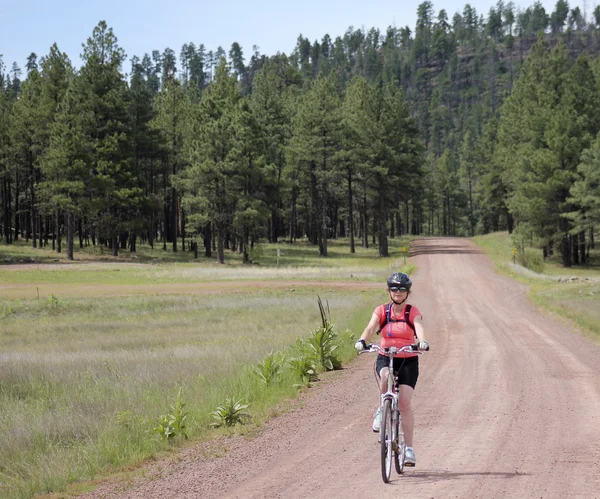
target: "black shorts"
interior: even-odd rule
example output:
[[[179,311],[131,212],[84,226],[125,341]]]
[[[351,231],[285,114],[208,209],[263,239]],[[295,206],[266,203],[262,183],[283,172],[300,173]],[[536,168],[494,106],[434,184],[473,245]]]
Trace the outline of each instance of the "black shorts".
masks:
[[[414,389],[416,385],[419,373],[418,356],[413,357],[403,358],[394,358],[393,363],[394,371],[398,378],[398,385],[406,385],[410,386]],[[376,367],[377,375],[380,376],[381,369],[389,366],[389,357],[379,354],[376,361]]]

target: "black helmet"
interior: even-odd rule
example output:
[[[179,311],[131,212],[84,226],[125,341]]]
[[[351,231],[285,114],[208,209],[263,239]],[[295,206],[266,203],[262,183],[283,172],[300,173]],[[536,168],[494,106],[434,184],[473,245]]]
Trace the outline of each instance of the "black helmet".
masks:
[[[388,288],[394,287],[403,290],[409,291],[412,285],[412,282],[408,275],[403,273],[394,273],[388,277],[387,282]]]

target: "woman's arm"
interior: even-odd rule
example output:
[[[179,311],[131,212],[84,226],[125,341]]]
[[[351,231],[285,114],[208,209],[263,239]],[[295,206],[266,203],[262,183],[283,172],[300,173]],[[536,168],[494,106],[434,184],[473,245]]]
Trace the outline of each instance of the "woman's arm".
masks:
[[[355,347],[359,352],[366,348],[367,342],[372,335],[378,330],[380,320],[377,314],[374,312],[367,326],[363,332],[359,340],[356,342]]]
[[[379,324],[380,320],[378,315],[374,312],[368,324],[364,330],[359,340],[364,340],[366,343],[372,335],[376,333],[379,328]]]
[[[414,319],[415,332],[416,336],[416,343],[419,344],[419,348],[427,349],[428,343],[425,338],[425,329],[421,318],[423,317],[419,316]],[[424,345],[421,344],[424,343]]]

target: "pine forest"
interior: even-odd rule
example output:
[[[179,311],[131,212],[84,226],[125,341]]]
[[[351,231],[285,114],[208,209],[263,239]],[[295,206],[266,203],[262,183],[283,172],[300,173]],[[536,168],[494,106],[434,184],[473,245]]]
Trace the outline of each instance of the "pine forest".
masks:
[[[242,253],[244,262],[252,262],[252,247],[261,241],[293,243],[305,238],[326,258],[330,239],[344,238],[353,254],[357,245],[377,247],[379,256],[387,256],[389,239],[402,235],[470,236],[497,231],[514,232],[546,255],[558,254],[565,266],[586,263],[600,219],[600,8],[588,13],[559,0],[551,13],[538,2],[524,8],[500,1],[487,12],[478,12],[468,4],[459,12],[436,11],[429,0],[419,4],[415,27],[361,30],[353,28],[312,41],[300,35],[291,54],[266,55],[233,42],[229,49],[210,50],[197,40],[184,44],[178,52],[170,48],[127,56],[112,29],[101,20],[83,46],[80,69],[55,43],[44,56],[31,53],[23,70],[17,62],[7,67],[0,58],[0,234],[6,244],[25,239],[33,248],[48,246],[73,258],[75,248],[101,244],[115,255],[144,244],[175,252],[188,251],[225,262],[226,250]]]

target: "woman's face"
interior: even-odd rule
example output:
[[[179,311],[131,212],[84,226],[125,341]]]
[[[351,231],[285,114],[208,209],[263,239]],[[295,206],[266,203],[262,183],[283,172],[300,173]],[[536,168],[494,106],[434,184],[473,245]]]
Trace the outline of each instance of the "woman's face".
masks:
[[[406,299],[408,295],[408,291],[401,289],[393,287],[392,287],[388,289],[393,300],[397,302],[401,302]]]

